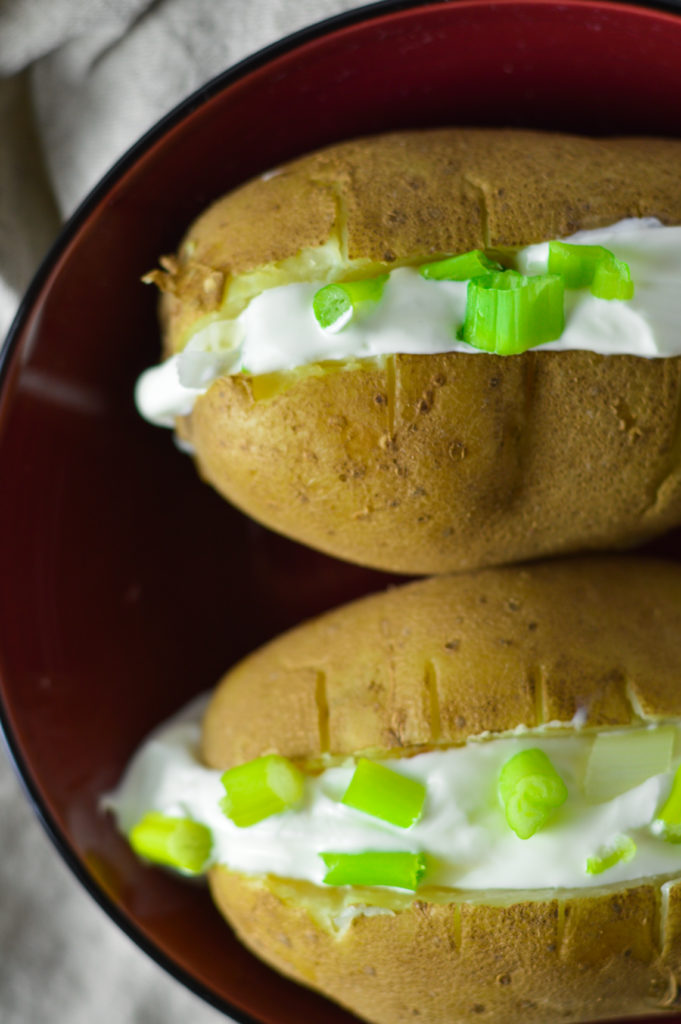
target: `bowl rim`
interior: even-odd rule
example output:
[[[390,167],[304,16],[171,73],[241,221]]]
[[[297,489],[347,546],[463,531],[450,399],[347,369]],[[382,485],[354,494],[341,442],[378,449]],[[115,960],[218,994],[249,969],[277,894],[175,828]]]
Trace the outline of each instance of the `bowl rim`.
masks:
[[[18,306],[5,338],[0,340],[0,426],[3,394],[14,353],[40,294],[61,257],[88,217],[108,192],[141,157],[174,126],[220,92],[272,61],[311,41],[345,28],[404,11],[428,7],[460,6],[479,7],[484,6],[507,7],[519,3],[537,7],[560,6],[562,0],[375,0],[370,3],[332,15],[301,28],[253,52],[212,77],[169,110],[120,155],[105,174],[95,183],[61,227],[39,264]],[[40,823],[62,859],[84,888],[110,919],[142,951],[194,994],[216,1009],[230,1016],[236,1024],[263,1024],[259,1020],[215,993],[146,936],[138,925],[119,907],[85,866],[43,800],[10,722],[0,686],[0,741],[22,788]],[[622,10],[633,8],[644,14],[665,13],[681,17],[681,0],[569,0],[571,7],[599,6]]]

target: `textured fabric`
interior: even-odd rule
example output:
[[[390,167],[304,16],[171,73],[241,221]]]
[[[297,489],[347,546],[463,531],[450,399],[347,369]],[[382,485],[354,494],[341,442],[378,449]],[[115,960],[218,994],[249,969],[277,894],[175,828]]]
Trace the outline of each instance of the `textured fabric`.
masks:
[[[18,298],[59,225],[119,156],[166,112],[206,81],[244,57],[283,36],[333,14],[362,5],[351,0],[0,0],[0,336],[4,336]]]
[[[5,335],[20,297],[60,225],[100,177],[137,137],[193,90],[240,59],[296,29],[359,4],[350,0],[0,0],[0,339]],[[61,862],[34,816],[5,757],[0,755],[0,1024],[212,1024],[226,1019],[174,981],[112,924]]]

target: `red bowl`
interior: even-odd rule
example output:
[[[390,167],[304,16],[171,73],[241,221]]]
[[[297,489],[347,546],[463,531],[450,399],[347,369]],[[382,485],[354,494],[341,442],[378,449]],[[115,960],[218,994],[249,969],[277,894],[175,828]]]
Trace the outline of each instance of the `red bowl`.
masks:
[[[210,688],[231,662],[280,630],[334,604],[384,585],[386,577],[317,555],[269,533],[232,510],[197,479],[190,462],[175,451],[167,434],[143,424],[132,405],[136,375],[159,357],[154,294],[138,282],[161,253],[173,250],[188,223],[207,203],[234,185],[288,158],[330,142],[380,130],[451,124],[512,125],[597,133],[655,133],[681,137],[681,17],[669,11],[585,0],[460,0],[417,5],[379,4],[319,24],[264,51],[216,79],[169,115],[121,160],[72,217],[33,283],[13,327],[0,364],[0,696],[4,734],[29,795],[58,849],[91,893],[138,944],[201,996],[242,1022],[350,1024],[351,1015],[273,973],[244,951],[218,916],[204,890],[140,865],[98,807],[98,796],[114,785],[133,750],[148,730],[198,692]],[[658,542],[657,549],[676,559],[681,550],[678,533]]]

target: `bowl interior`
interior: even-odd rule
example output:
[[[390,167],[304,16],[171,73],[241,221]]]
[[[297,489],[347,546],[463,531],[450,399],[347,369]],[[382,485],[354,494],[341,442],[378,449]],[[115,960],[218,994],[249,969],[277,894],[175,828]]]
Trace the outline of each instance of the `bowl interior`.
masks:
[[[452,124],[510,125],[595,133],[642,133],[681,136],[681,18],[665,12],[609,3],[460,0],[412,7],[378,5],[301,34],[224,75],[176,112],[129,154],[75,215],[27,296],[5,357],[0,396],[0,678],[3,722],[10,747],[39,813],[72,867],[117,921],[182,980],[239,1019],[284,1024],[302,1019],[349,1024],[351,1015],[274,974],[245,952],[213,909],[205,890],[140,865],[98,807],[98,798],[115,784],[126,762],[147,731],[197,693],[210,688],[233,661],[267,638],[306,617],[386,583],[387,577],[326,558],[275,536],[234,511],[198,480],[188,459],[175,450],[169,434],[143,424],[133,408],[132,391],[137,374],[159,358],[154,293],[138,281],[162,253],[174,250],[187,224],[207,203],[243,180],[300,153],[342,138],[390,129]],[[658,542],[655,549],[677,559],[681,547],[677,533]]]

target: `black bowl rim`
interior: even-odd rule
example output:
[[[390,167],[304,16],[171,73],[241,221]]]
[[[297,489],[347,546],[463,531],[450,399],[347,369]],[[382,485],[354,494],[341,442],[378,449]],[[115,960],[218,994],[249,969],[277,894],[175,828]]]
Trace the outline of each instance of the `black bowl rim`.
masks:
[[[111,188],[167,131],[224,89],[272,61],[311,41],[346,27],[405,10],[458,3],[491,4],[499,0],[379,0],[336,14],[298,30],[251,54],[209,80],[170,110],[122,154],[84,198],[62,227],[40,264],[21,301],[4,341],[0,343],[0,397],[14,350],[18,344],[36,301],[54,267],[87,218]],[[213,992],[143,934],[141,930],[115,903],[86,869],[44,802],[13,732],[0,691],[0,734],[12,765],[39,821],[64,861],[85,889],[106,914],[134,943],[172,976],[214,1008],[232,1017],[236,1024],[263,1024]],[[633,0],[582,0],[586,5],[593,2],[615,7],[632,7],[642,11],[654,10],[681,15],[681,0],[648,0],[644,3]],[[559,0],[530,0],[538,6],[551,5]],[[501,0],[505,6],[512,0]]]

